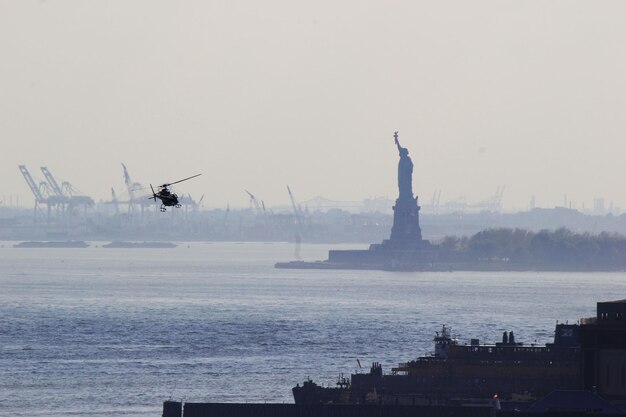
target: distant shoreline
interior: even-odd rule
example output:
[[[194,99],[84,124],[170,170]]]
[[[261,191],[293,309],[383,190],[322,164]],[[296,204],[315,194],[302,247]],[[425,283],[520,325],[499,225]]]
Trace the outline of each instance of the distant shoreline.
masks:
[[[275,263],[275,268],[280,269],[316,269],[339,270],[377,270],[393,272],[570,272],[574,273],[578,272],[582,273],[589,272],[625,272],[626,268],[621,267],[609,268],[576,268],[569,266],[544,266],[502,263],[497,262],[491,263],[473,263],[469,262],[465,263],[437,263],[414,268],[406,267],[386,267],[382,265],[367,264],[363,265],[353,264],[354,265],[332,263],[325,261],[308,262],[302,261],[293,261],[289,262],[279,262]]]

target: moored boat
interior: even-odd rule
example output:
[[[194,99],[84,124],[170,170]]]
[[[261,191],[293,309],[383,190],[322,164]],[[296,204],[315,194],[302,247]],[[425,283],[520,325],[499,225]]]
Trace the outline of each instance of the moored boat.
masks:
[[[102,245],[103,248],[173,248],[177,246],[177,245],[171,242],[140,242],[118,241],[114,241],[107,244]]]
[[[75,241],[72,240],[68,241],[27,241],[12,245],[17,248],[85,248],[89,246],[85,241]]]

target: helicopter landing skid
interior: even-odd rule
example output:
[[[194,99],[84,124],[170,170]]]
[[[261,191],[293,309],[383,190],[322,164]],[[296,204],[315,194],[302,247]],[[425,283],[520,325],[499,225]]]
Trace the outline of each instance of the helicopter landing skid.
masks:
[[[163,205],[161,205],[160,210],[162,212],[166,212],[166,207]]]
[[[176,208],[180,208],[181,206],[181,204],[176,204],[175,206]]]

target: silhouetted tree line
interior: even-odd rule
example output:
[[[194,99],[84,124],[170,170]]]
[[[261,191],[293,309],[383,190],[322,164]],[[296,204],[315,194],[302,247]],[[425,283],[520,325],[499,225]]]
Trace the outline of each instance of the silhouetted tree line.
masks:
[[[591,270],[626,269],[626,237],[618,234],[603,232],[599,234],[582,233],[578,234],[564,228],[552,231],[544,230],[533,232],[521,229],[498,228],[485,230],[470,237],[445,237],[441,243],[440,261],[460,261],[471,262],[488,260],[548,269],[570,269]]]

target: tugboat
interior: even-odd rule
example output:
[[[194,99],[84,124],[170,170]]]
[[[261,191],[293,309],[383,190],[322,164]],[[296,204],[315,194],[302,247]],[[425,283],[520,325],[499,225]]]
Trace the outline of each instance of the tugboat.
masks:
[[[344,404],[350,402],[350,380],[344,377],[343,374],[340,374],[335,388],[326,388],[318,385],[309,379],[305,380],[302,386],[298,384],[291,390],[295,399],[296,404],[310,404],[314,403],[331,404]]]

